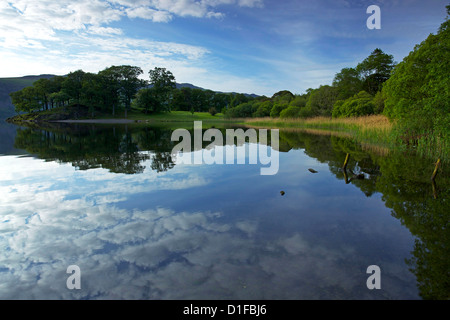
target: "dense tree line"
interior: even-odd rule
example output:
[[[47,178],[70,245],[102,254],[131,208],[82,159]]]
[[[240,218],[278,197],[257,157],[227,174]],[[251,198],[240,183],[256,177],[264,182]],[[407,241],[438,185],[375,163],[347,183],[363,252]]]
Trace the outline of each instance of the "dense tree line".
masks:
[[[115,115],[119,112],[124,112],[126,118],[129,109],[133,108],[144,113],[170,112],[172,110],[178,110],[194,112],[209,112],[214,115],[219,112],[225,111],[227,107],[237,105],[248,100],[244,94],[228,93],[223,93],[197,88],[184,87],[177,89],[174,75],[168,69],[157,67],[149,71],[149,80],[139,79],[143,72],[141,68],[135,66],[124,65],[120,66],[112,66],[97,73],[91,73],[80,70],[74,71],[65,76],[57,76],[47,79],[39,79],[30,86],[10,94],[12,102],[15,107],[16,112],[30,112],[48,110],[58,107],[63,107],[73,105],[88,107],[93,117],[97,112]]]
[[[336,74],[331,85],[323,85],[315,89],[310,88],[303,95],[296,95],[283,90],[270,98],[262,98],[244,102],[228,110],[227,115],[231,117],[262,117],[303,118],[321,116],[337,118],[379,114],[383,114],[395,121],[398,138],[417,144],[428,138],[426,145],[433,145],[435,149],[447,149],[450,136],[450,22],[447,15],[446,21],[441,24],[437,34],[430,34],[426,40],[419,44],[399,64],[395,63],[392,56],[377,48],[365,59],[354,67],[344,68]],[[450,15],[450,5],[447,5],[447,14]]]
[[[13,103],[17,112],[30,112],[44,110],[71,105],[86,105],[93,114],[97,111],[102,112],[108,112],[115,115],[118,110],[123,110],[126,112],[130,109],[132,100],[139,89],[147,85],[146,81],[139,79],[139,76],[144,72],[139,67],[124,65],[109,67],[95,74],[78,70],[70,73],[66,76],[58,76],[48,79],[39,79],[30,86],[10,94]]]
[[[344,68],[335,75],[332,85],[323,85],[315,89],[311,88],[301,95],[295,95],[288,91],[279,91],[270,98],[263,97],[244,102],[228,110],[227,115],[231,117],[258,117],[303,118],[321,116],[345,117],[381,113],[384,109],[384,102],[385,98],[382,92],[383,85],[389,78],[395,66],[392,55],[387,54],[377,48],[364,60],[354,68]]]

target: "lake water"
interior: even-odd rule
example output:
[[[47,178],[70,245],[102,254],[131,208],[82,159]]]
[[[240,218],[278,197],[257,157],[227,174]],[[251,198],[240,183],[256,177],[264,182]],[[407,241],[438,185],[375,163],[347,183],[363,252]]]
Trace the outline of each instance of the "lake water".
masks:
[[[441,170],[434,185],[429,179],[434,168],[433,161],[406,154],[389,153],[385,150],[361,146],[347,139],[290,130],[279,132],[279,148],[275,150],[265,144],[257,145],[279,159],[279,171],[273,175],[261,175],[261,164],[184,164],[170,153],[176,142],[170,141],[174,128],[144,125],[53,125],[47,128],[22,128],[2,124],[0,147],[0,299],[353,299],[440,299],[449,297],[449,173]],[[67,280],[73,275],[66,270],[71,265],[78,266],[81,289],[68,289]],[[373,265],[378,265],[380,289],[368,289],[367,280],[373,275],[366,270]],[[227,151],[251,147],[246,145],[217,147]],[[341,169],[348,153],[349,159],[346,172]]]

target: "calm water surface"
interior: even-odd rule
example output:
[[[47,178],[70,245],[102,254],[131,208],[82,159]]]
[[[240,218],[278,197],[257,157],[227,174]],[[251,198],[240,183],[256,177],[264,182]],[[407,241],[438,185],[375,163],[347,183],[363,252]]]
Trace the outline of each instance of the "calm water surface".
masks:
[[[430,181],[434,162],[403,154],[387,154],[382,150],[364,150],[352,141],[341,138],[290,131],[280,131],[280,148],[271,152],[279,155],[279,172],[275,175],[260,175],[261,164],[209,165],[191,165],[180,163],[170,152],[176,143],[170,140],[173,129],[167,127],[78,125],[54,125],[50,128],[23,128],[2,124],[0,146],[0,299],[424,299],[449,298],[449,192],[449,174],[442,170],[434,186]],[[66,285],[68,265],[78,265],[81,271],[81,290],[69,290]],[[366,272],[369,265],[378,265],[381,271],[381,289],[368,290],[366,283],[369,276]],[[347,153],[350,157],[346,173],[341,169]],[[352,173],[364,175],[364,179],[356,179]]]

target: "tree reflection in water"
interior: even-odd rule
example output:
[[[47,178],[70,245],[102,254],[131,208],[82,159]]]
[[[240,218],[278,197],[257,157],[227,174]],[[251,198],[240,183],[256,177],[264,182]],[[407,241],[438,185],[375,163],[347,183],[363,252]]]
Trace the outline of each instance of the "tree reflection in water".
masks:
[[[302,149],[306,154],[322,163],[328,164],[330,172],[338,179],[343,181],[342,187],[348,184],[353,185],[363,192],[366,197],[370,197],[376,193],[381,193],[385,205],[392,210],[392,216],[398,219],[416,238],[411,258],[405,261],[416,278],[420,294],[424,299],[450,299],[450,238],[448,230],[449,218],[449,194],[450,176],[444,164],[434,182],[429,179],[434,168],[434,161],[421,158],[410,153],[390,151],[387,155],[373,150],[365,150],[358,144],[346,138],[323,135],[315,135],[300,131],[280,131],[279,152],[288,152],[292,149]],[[142,173],[145,169],[144,162],[151,161],[151,169],[157,172],[163,172],[174,168],[175,162],[170,152],[178,142],[171,142],[172,128],[123,125],[102,126],[84,125],[52,124],[47,128],[20,128],[15,139],[15,146],[48,161],[56,161],[62,163],[70,163],[81,171],[96,168],[104,168],[116,173],[135,174]]]

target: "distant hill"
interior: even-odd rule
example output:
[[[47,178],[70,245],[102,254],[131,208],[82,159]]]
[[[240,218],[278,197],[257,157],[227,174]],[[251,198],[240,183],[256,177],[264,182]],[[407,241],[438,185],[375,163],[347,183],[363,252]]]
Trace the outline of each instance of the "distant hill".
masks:
[[[206,89],[193,85],[189,83],[176,83],[176,88],[179,89],[185,87],[193,89],[197,89],[206,90]]]
[[[46,78],[48,79],[53,77],[56,75],[45,74],[40,75],[33,75],[21,77],[0,78],[0,120],[13,116],[16,114],[9,95],[11,93],[22,89],[28,86],[30,86],[36,81],[42,78]],[[179,89],[185,87],[195,89],[208,90],[189,83],[177,83],[176,86]],[[258,95],[252,94],[245,94],[246,96],[253,97],[258,97]]]
[[[202,88],[191,84],[189,83],[176,83],[176,88],[179,89],[185,87],[187,87],[193,89],[210,90],[208,89]],[[253,94],[244,93],[244,95],[250,97],[255,98],[259,97],[259,95]],[[236,92],[226,92],[216,91],[212,90],[215,92],[220,93],[226,93],[239,94]]]
[[[21,77],[0,78],[0,119],[5,119],[15,115],[14,107],[11,102],[9,94],[22,89],[33,84],[37,80],[44,78],[48,79],[54,77],[54,75],[44,74],[42,75],[33,75]]]

